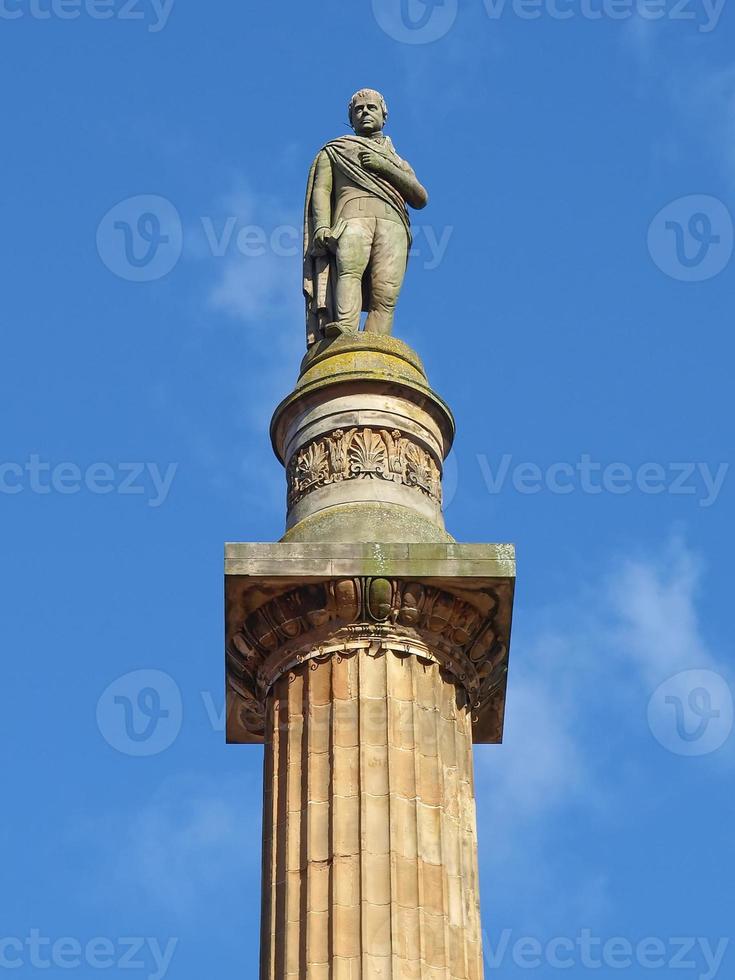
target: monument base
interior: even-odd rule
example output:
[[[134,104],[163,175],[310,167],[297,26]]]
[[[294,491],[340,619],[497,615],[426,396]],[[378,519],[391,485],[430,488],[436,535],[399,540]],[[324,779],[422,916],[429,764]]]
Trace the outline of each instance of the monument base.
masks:
[[[418,354],[398,339],[364,332],[315,344],[304,357],[295,390],[276,408],[270,430],[274,450],[287,471],[287,541],[453,541],[443,525],[441,471],[454,437],[454,423],[450,410],[429,385]]]
[[[227,741],[265,743],[261,979],[280,980],[290,977],[394,977],[482,980],[482,957],[472,743],[502,740],[508,650],[515,567],[513,546],[497,545],[284,542],[276,544],[228,544],[226,550]]]

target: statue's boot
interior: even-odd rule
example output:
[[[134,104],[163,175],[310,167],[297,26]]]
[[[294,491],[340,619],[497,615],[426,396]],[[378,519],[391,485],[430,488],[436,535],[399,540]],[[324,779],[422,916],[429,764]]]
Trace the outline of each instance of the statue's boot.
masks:
[[[339,321],[335,321],[324,324],[323,331],[325,338],[331,339],[345,335],[350,336],[357,333],[354,328],[347,324]]]

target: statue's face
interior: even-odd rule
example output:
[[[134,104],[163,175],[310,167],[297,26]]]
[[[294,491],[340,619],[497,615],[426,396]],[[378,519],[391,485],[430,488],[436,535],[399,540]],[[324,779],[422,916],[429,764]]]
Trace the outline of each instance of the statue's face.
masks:
[[[383,111],[379,103],[374,100],[369,96],[359,98],[352,104],[352,124],[355,132],[359,135],[370,135],[382,130],[385,122]]]

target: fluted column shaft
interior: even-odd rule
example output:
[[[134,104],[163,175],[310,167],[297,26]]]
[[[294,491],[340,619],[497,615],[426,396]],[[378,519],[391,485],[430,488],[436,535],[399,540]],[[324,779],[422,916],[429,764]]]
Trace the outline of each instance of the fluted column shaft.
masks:
[[[400,655],[376,644],[348,655],[312,659],[280,677],[268,694],[265,740],[265,782],[261,980],[375,980],[482,980],[482,959],[471,721],[465,692],[438,664],[412,654]]]

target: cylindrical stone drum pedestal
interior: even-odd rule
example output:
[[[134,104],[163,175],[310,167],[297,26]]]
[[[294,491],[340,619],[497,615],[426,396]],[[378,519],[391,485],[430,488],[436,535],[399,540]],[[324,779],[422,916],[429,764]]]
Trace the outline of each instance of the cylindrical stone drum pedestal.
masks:
[[[476,823],[472,771],[472,725],[467,695],[436,661],[384,648],[368,635],[354,638],[352,651],[318,657],[282,675],[269,692],[266,721],[262,944],[261,980],[356,980],[360,978],[404,980],[479,980],[482,974]]]
[[[429,386],[420,358],[411,348],[394,338],[363,333],[316,345],[305,355],[295,390],[276,408],[270,430],[275,452],[287,470],[287,530],[284,541],[451,541],[443,526],[441,482],[442,468],[454,438],[454,420],[448,407]]]

